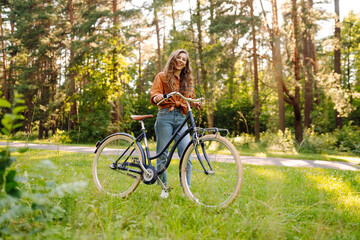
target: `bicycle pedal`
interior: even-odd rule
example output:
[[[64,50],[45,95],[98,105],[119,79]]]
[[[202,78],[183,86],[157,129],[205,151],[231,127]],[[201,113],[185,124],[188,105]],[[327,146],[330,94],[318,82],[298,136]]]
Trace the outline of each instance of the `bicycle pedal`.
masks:
[[[113,163],[109,165],[110,168],[114,170],[117,169],[117,166]]]
[[[173,190],[173,187],[169,186],[167,187],[166,187],[165,191],[167,192],[171,192],[169,191]]]

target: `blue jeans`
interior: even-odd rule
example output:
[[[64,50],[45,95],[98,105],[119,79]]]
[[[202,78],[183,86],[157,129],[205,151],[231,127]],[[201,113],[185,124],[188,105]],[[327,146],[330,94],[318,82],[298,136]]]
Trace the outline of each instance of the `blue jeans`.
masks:
[[[173,134],[176,130],[179,127],[186,117],[183,113],[182,115],[180,108],[176,108],[172,111],[168,112],[168,108],[158,110],[157,118],[155,124],[155,131],[157,144],[156,151],[158,155],[161,151],[166,145],[171,138]],[[190,137],[188,133],[180,142],[177,147],[177,151],[180,158],[180,160],[186,147],[190,141]],[[162,154],[157,160],[157,171],[161,170],[166,164],[166,157]],[[191,172],[192,164],[189,160],[187,166],[186,178],[189,186],[190,186],[191,176]],[[160,175],[160,178],[164,183],[167,187],[167,171]],[[182,133],[185,132],[188,128],[187,124],[185,124],[175,139],[178,140]],[[168,149],[164,152],[168,155]]]

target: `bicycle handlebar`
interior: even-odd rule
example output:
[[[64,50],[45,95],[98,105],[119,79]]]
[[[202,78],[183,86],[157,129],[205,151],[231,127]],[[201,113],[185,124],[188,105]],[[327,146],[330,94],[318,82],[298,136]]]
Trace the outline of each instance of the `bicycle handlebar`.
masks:
[[[164,99],[162,99],[159,103],[158,101],[157,105],[161,105],[160,104],[174,95],[178,95],[179,96],[186,101],[191,102],[199,102],[204,99],[203,98],[199,98],[195,99],[191,98],[187,98],[184,96],[179,92],[172,92],[168,94],[164,94]]]

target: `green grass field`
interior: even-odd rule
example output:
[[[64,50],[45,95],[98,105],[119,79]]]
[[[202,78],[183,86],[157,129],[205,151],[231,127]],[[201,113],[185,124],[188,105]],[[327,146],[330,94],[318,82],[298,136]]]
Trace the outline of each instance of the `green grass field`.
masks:
[[[215,210],[197,206],[183,196],[178,179],[178,162],[174,160],[169,170],[169,184],[174,187],[168,199],[160,199],[160,187],[156,185],[149,186],[142,183],[129,198],[123,199],[110,197],[98,192],[92,181],[92,166],[93,154],[71,154],[67,153],[35,150],[29,150],[23,154],[12,153],[17,159],[11,168],[17,170],[23,195],[19,205],[29,206],[33,209],[11,215],[15,204],[1,200],[0,206],[2,214],[0,218],[1,232],[0,239],[172,239],[360,239],[360,172],[335,170],[244,165],[243,187],[240,194],[233,204],[223,210]]]

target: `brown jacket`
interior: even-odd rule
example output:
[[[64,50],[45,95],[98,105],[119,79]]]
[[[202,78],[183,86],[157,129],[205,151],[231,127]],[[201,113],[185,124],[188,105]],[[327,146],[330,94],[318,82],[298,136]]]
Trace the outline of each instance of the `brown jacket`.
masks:
[[[150,100],[151,104],[156,105],[155,101],[154,103],[154,98],[156,94],[166,94],[171,92],[171,91],[166,82],[165,73],[163,72],[159,72],[161,73],[158,73],[154,80],[153,85],[150,92],[151,96]],[[174,96],[164,102],[158,106],[160,111],[160,109],[169,108],[169,112],[173,110],[174,108],[178,107],[180,108],[182,113],[186,114],[187,110],[187,106],[186,101],[181,98],[180,96],[174,95]],[[176,84],[175,89],[180,89],[180,79],[176,77]],[[195,96],[190,96],[193,97]]]

